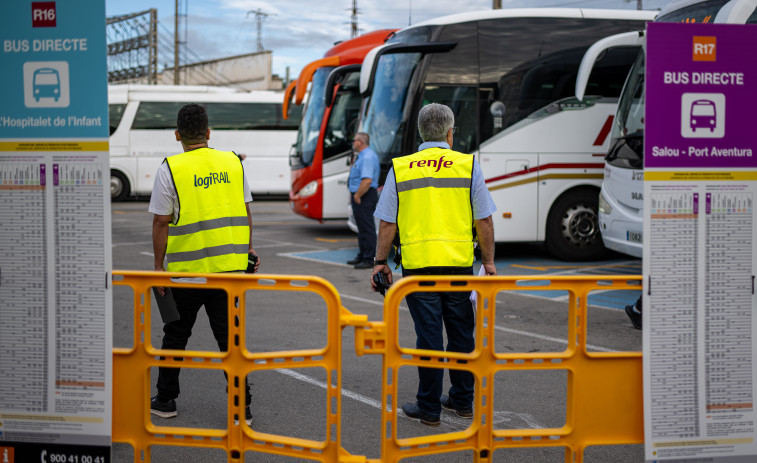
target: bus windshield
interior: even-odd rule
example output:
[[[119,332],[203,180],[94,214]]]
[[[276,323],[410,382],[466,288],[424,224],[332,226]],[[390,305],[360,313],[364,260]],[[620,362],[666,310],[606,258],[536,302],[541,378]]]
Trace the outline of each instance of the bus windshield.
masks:
[[[644,99],[645,55],[642,50],[638,55],[629,73],[625,87],[620,97],[613,132],[613,138],[619,138],[629,136],[643,136],[644,110]]]
[[[308,166],[312,164],[318,140],[325,109],[325,87],[328,76],[333,67],[324,67],[319,69],[314,73],[307,103],[298,132],[297,139],[295,146],[295,152],[299,157],[303,165]]]
[[[403,124],[403,111],[411,79],[416,68],[422,57],[420,53],[400,53],[381,56],[376,66],[374,86],[373,91],[362,119],[361,131],[371,134],[371,146],[378,155],[381,163],[386,163],[393,157],[401,154],[402,148],[403,131],[406,124]]]

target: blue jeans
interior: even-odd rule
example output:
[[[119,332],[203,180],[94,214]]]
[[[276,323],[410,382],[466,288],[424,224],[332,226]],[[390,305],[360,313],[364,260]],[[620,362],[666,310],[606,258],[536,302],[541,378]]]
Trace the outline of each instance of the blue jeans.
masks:
[[[465,292],[418,292],[407,295],[406,300],[415,325],[417,340],[416,347],[420,349],[444,351],[442,330],[446,329],[448,341],[446,351],[468,353],[475,349],[474,329],[475,319],[469,291]],[[442,393],[444,369],[418,367],[419,383],[417,397],[418,406],[423,412],[437,416],[441,413],[440,397]],[[462,370],[448,369],[452,385],[448,393],[453,405],[459,409],[472,407],[474,394],[474,377],[472,373]]]
[[[173,288],[172,291],[181,319],[163,325],[164,335],[161,349],[185,350],[200,308],[204,305],[209,319],[211,329],[220,351],[225,353],[228,349],[228,314],[227,301],[228,297],[226,291],[218,289]],[[160,367],[157,381],[158,399],[164,402],[178,397],[180,392],[179,376],[180,368]],[[245,403],[249,406],[251,401],[249,384],[245,375]]]

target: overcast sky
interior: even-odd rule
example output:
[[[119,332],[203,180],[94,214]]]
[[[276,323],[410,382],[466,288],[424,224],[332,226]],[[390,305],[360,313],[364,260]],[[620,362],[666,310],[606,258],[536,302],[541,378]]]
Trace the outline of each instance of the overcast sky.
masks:
[[[264,49],[273,51],[273,73],[284,78],[288,66],[292,80],[296,78],[303,66],[321,57],[337,41],[349,39],[352,0],[180,0],[186,5],[187,19],[187,45],[200,59],[205,60],[249,53],[257,51],[257,28],[254,15],[247,12],[259,10],[270,15],[263,22],[262,39]],[[428,19],[449,14],[492,8],[492,0],[358,0],[360,33],[386,28],[399,28]],[[107,17],[138,12],[154,8],[158,9],[159,30],[164,38],[173,33],[175,0],[106,0]],[[530,7],[564,7],[636,9],[637,0],[502,0],[503,8]],[[668,4],[671,0],[643,0],[643,9],[658,9]],[[173,57],[161,54],[159,68],[173,65]],[[170,38],[167,44],[160,46],[165,50],[172,49],[173,45]]]

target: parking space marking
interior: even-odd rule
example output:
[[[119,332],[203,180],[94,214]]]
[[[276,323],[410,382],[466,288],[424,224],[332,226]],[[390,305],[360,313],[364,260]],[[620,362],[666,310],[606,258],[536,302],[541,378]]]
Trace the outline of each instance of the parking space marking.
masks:
[[[565,265],[558,261],[543,258],[541,263],[535,259],[513,259],[501,258],[494,261],[500,275],[523,275],[534,276],[543,275],[547,280],[549,276],[592,275],[611,275],[624,274],[637,276],[641,273],[641,260],[627,259],[602,262],[591,262],[580,265]],[[358,251],[357,247],[338,249],[281,253],[277,256],[342,266],[349,266],[345,263],[354,257]],[[589,306],[613,310],[623,310],[625,306],[634,303],[640,294],[639,290],[597,290],[590,293],[588,302]],[[564,291],[549,291],[529,290],[525,286],[523,290],[505,292],[547,299],[556,302],[568,302],[568,293]],[[394,271],[394,275],[401,276],[400,272]],[[479,266],[475,264],[474,271]]]
[[[512,429],[520,429],[527,428],[538,429],[547,427],[530,414],[505,411],[494,412],[494,423],[510,423],[517,420],[527,426],[513,426]],[[329,385],[324,381],[302,374],[290,369],[276,369],[274,371],[300,381],[328,390]],[[382,406],[382,402],[347,389],[342,388],[342,396],[359,402],[365,405],[381,410]],[[441,421],[446,425],[456,430],[463,430],[470,427],[472,421],[442,413],[440,417]],[[400,409],[396,412],[400,416],[406,416]],[[386,411],[391,412],[390,404],[387,404]]]
[[[551,342],[562,345],[567,345],[568,343],[567,339],[549,336],[536,333],[503,327],[495,324],[494,329],[505,333],[518,335],[526,337],[530,337],[545,341]],[[360,297],[343,294],[339,294],[342,299],[350,299],[369,304],[383,306],[383,302],[368,299]],[[601,346],[590,344],[586,344],[587,348],[597,351],[606,352],[618,352],[617,350]],[[399,309],[403,311],[409,312],[409,310],[405,304],[400,304]]]

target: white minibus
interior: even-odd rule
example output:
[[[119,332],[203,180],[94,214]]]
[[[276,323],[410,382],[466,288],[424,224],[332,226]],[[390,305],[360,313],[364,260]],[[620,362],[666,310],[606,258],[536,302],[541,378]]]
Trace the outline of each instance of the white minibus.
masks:
[[[133,195],[151,195],[155,172],[165,157],[180,153],[181,147],[174,135],[178,110],[187,103],[202,104],[207,109],[211,133],[209,146],[221,150],[233,151],[245,157],[243,163],[246,177],[254,195],[286,195],[289,190],[289,176],[288,151],[295,141],[300,118],[299,108],[293,108],[288,119],[282,119],[282,96],[280,92],[265,91],[243,92],[230,88],[198,86],[112,85],[108,88],[110,134],[111,199],[117,201]]]

